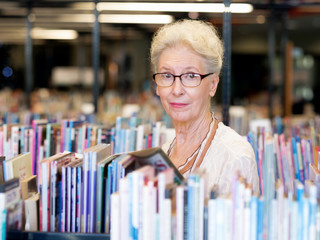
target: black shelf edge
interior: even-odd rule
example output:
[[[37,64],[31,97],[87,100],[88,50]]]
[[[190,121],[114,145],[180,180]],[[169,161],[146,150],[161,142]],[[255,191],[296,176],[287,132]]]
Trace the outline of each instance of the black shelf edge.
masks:
[[[49,232],[38,232],[18,231],[8,231],[7,233],[6,240],[26,240],[24,239],[33,240],[83,240],[87,239],[94,240],[110,240],[110,236],[109,234],[87,233],[71,233]]]

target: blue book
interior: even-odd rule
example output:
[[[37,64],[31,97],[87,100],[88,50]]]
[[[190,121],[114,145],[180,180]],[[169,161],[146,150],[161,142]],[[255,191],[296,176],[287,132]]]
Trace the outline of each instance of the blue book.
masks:
[[[82,166],[78,166],[77,169],[77,179],[76,196],[76,232],[81,232],[81,227],[80,229],[81,223],[81,205],[83,193],[82,192]]]
[[[251,197],[250,206],[250,239],[257,239],[258,233],[258,198],[257,196],[253,196]]]
[[[295,178],[301,181],[299,171],[299,167],[298,156],[297,149],[296,140],[293,136],[292,139],[292,148],[293,154],[294,166],[295,174]]]
[[[303,229],[304,225],[303,223],[304,217],[303,213],[304,201],[304,187],[302,183],[298,183],[296,187],[297,193],[297,197],[296,195],[298,205],[297,222],[297,230],[298,234],[297,236],[297,240],[303,240]]]
[[[61,227],[62,211],[62,201],[63,197],[62,192],[62,184],[60,180],[58,183],[57,181],[57,191],[58,195],[57,193],[58,199],[57,204],[58,214],[58,218],[55,219],[58,221],[58,231],[61,232]]]
[[[257,228],[257,240],[263,240],[264,238],[264,211],[265,205],[264,200],[261,196],[258,200],[258,213],[257,221],[258,219]]]
[[[116,119],[115,136],[115,149],[114,153],[116,154],[121,152],[121,125],[122,119],[119,115]]]
[[[204,215],[203,224],[204,228],[203,232],[204,230],[203,238],[204,240],[208,240],[208,206],[204,206]]]
[[[87,142],[87,144],[86,148],[89,148],[91,145],[91,138],[92,126],[88,125],[87,130],[86,138]]]

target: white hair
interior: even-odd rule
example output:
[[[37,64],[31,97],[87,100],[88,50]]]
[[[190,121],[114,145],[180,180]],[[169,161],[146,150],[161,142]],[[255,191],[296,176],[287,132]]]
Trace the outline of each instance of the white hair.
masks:
[[[152,67],[154,72],[157,72],[157,68],[160,55],[165,49],[175,47],[181,45],[188,45],[192,49],[199,54],[204,57],[208,70],[218,74],[220,73],[222,67],[223,57],[223,53],[224,49],[223,44],[219,37],[216,29],[211,23],[199,20],[184,19],[163,26],[154,34],[151,45],[150,54],[151,61]]]

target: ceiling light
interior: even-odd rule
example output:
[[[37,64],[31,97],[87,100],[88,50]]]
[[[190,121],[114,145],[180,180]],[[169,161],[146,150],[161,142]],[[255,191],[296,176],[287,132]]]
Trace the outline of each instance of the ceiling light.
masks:
[[[51,29],[33,28],[31,32],[31,35],[33,39],[49,39],[66,40],[70,40],[75,39],[78,37],[78,33],[76,31],[72,30],[67,30]]]
[[[165,12],[194,12],[221,13],[225,11],[225,5],[222,3],[163,3],[141,2],[99,2],[96,8],[100,11],[153,11],[160,12],[158,11]],[[251,4],[239,3],[234,3],[229,6],[232,13],[247,13],[252,12],[253,8]]]
[[[174,20],[172,16],[168,15],[153,15],[139,14],[141,15],[135,14],[102,14],[100,15],[99,16],[99,22],[104,23],[115,23],[136,24],[166,24],[171,22]]]

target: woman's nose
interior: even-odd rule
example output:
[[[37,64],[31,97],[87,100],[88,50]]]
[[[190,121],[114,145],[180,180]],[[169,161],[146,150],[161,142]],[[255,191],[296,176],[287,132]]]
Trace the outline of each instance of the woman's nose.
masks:
[[[175,81],[173,82],[172,89],[172,93],[176,95],[181,95],[182,92],[183,94],[184,88],[183,84],[182,86],[181,78],[177,77],[175,77]]]

